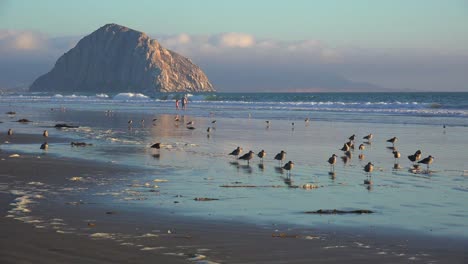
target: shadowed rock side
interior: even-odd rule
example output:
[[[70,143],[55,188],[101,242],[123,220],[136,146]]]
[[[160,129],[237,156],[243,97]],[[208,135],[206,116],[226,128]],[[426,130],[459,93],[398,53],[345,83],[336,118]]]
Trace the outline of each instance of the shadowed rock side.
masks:
[[[214,91],[213,86],[200,68],[191,62],[191,60],[164,48],[155,40],[149,38],[145,33],[137,31],[115,24],[107,24],[79,41],[77,45],[59,58],[51,71],[35,80],[29,91],[55,91],[78,92],[140,92],[144,93],[161,92],[203,92]]]

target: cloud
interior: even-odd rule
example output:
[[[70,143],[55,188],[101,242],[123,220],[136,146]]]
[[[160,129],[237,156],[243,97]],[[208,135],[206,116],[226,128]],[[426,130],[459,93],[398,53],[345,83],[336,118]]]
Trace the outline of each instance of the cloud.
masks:
[[[228,47],[243,48],[251,47],[256,44],[255,43],[255,38],[251,35],[243,33],[240,33],[233,32],[229,33],[226,33],[217,35],[214,37],[215,41],[219,43],[220,46]]]
[[[0,49],[3,51],[13,51],[13,52],[17,51],[38,50],[44,47],[47,40],[44,35],[37,32],[29,31],[20,31],[4,30],[0,30]]]
[[[192,35],[187,33],[168,35],[154,34],[152,38],[157,39],[163,46],[191,59],[202,68],[218,90],[225,91],[383,91],[383,87],[404,90],[450,90],[467,91],[468,54],[447,51],[403,50],[383,50],[343,47],[333,47],[322,41],[315,39],[292,41],[283,41],[272,39],[261,39],[250,34],[230,32],[210,35]],[[27,86],[36,78],[50,70],[60,56],[74,46],[82,36],[52,38],[39,32],[29,31],[0,30],[0,87],[11,86]]]

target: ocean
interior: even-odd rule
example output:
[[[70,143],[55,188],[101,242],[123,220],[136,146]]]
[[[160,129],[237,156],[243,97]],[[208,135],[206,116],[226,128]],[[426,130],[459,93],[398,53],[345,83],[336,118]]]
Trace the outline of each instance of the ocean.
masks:
[[[176,110],[174,99],[181,98],[184,94],[162,94],[152,97],[140,94],[125,93],[116,95],[98,94],[22,94],[1,95],[0,110],[15,111],[15,116],[2,116],[2,130],[12,127],[15,132],[40,134],[46,128],[52,136],[91,143],[93,147],[71,148],[69,143],[51,143],[46,154],[35,144],[1,144],[1,149],[13,152],[90,160],[136,168],[134,175],[114,182],[88,185],[86,190],[66,193],[98,202],[113,203],[133,209],[166,211],[189,217],[216,219],[232,219],[264,225],[279,223],[306,226],[346,227],[395,229],[444,236],[460,236],[466,239],[468,211],[465,203],[468,194],[466,154],[468,143],[468,93],[227,93],[187,94],[189,102],[186,110]],[[429,173],[414,173],[409,170],[412,163],[405,157],[419,149],[423,150],[423,157],[430,155],[436,157]],[[349,159],[339,150],[352,134],[357,134],[356,147],[363,142],[362,137],[370,133],[374,133],[374,140],[363,151],[355,150]],[[263,163],[256,158],[248,164],[228,155],[237,146],[243,147],[244,152],[265,150],[268,156]],[[366,209],[377,212],[370,215],[342,215],[318,216],[303,213],[321,209],[336,209],[343,210]],[[273,156],[281,150],[288,152],[285,162],[292,160],[296,164],[290,179]],[[366,177],[362,167],[370,161],[375,164],[372,187],[363,183]],[[393,158],[391,145],[385,141],[394,136],[400,138],[395,147],[403,154],[399,161]],[[334,175],[330,174],[328,159],[333,153],[339,156]],[[58,130],[51,128],[57,123],[79,124],[79,128]],[[28,118],[34,122],[28,125],[12,122],[20,118]],[[148,148],[155,142],[161,142],[164,146],[159,151]],[[198,202],[193,199],[201,197],[219,199],[208,202]],[[187,129],[185,123],[195,121],[195,130]],[[305,184],[315,185],[318,189],[302,189]],[[231,187],[235,185],[255,186],[250,188]],[[90,175],[94,180],[99,182],[99,175]],[[155,186],[156,193],[147,191]],[[133,120],[132,126],[127,125],[129,120]],[[177,115],[181,121],[175,121]]]

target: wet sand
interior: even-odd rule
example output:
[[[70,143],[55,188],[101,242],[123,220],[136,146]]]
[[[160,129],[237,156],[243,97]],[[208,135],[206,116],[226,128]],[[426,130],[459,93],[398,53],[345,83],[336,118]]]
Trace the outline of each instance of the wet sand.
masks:
[[[203,220],[174,213],[160,212],[147,212],[120,207],[118,203],[106,204],[84,202],[78,205],[68,205],[69,199],[42,191],[41,205],[36,207],[32,204],[30,213],[24,215],[41,216],[42,223],[26,223],[7,217],[0,218],[0,263],[7,263],[203,263],[366,263],[467,263],[466,242],[460,244],[454,240],[430,239],[409,234],[405,235],[393,236],[376,233],[372,234],[352,230],[331,232],[314,228],[307,229],[284,225],[266,227],[262,225],[257,226],[230,221]],[[113,179],[118,174],[129,174],[133,169],[109,164],[63,158],[22,154],[17,158],[9,158],[10,153],[0,152],[0,178],[2,185],[0,196],[0,210],[5,215],[12,208],[11,204],[20,194],[14,195],[11,191],[24,183],[39,182],[44,185],[30,189],[26,195],[32,195],[46,186],[69,186],[71,174],[83,176],[99,174],[101,178]],[[24,136],[25,140],[35,141],[34,137]],[[53,221],[61,223],[57,228]],[[86,223],[93,223],[92,228]],[[60,215],[60,219],[52,218]]]
[[[126,121],[135,115],[122,114],[108,120],[103,115],[75,112],[54,114],[52,120],[68,120],[86,126],[83,131],[51,130],[49,152],[39,151],[39,145],[46,140],[40,135],[45,123],[24,125],[14,124],[16,132],[11,138],[1,134],[0,157],[0,263],[146,263],[155,261],[162,263],[344,263],[467,263],[467,239],[427,234],[379,226],[373,218],[336,216],[302,217],[307,225],[288,224],[283,221],[270,221],[278,213],[278,218],[297,217],[301,210],[329,209],[361,206],[383,212],[378,217],[392,223],[392,216],[406,209],[390,203],[405,195],[405,204],[413,206],[405,211],[415,214],[407,218],[415,225],[425,225],[424,219],[412,217],[421,213],[441,217],[445,212],[430,211],[451,203],[456,209],[460,199],[432,205],[420,205],[413,202],[420,197],[411,197],[412,190],[428,189],[428,194],[442,194],[438,186],[454,186],[452,181],[461,186],[460,171],[463,167],[463,159],[451,160],[455,173],[438,164],[440,172],[432,178],[421,175],[409,175],[403,171],[389,171],[385,166],[393,165],[393,158],[386,150],[385,142],[375,141],[369,154],[382,169],[373,194],[362,185],[362,171],[359,160],[337,166],[337,179],[329,179],[326,160],[352,131],[354,124],[326,123],[311,123],[310,128],[298,125],[293,131],[287,121],[274,121],[271,128],[265,128],[263,120],[231,119],[218,119],[217,129],[208,138],[203,128],[210,124],[210,119],[185,116],[200,126],[194,131],[186,130],[183,124],[175,127],[172,115],[159,115],[157,125],[128,130]],[[298,164],[292,175],[296,183],[308,183],[315,179],[329,188],[321,188],[315,192],[297,191],[284,184],[276,162],[266,161],[264,170],[236,162],[225,155],[239,144],[254,149],[264,145],[270,157],[285,146],[277,140],[288,138],[288,157]],[[388,126],[376,124],[372,129],[385,138],[396,133],[406,136],[400,150],[407,152],[417,147],[412,142],[420,127],[395,128],[390,131]],[[91,142],[110,128],[115,128],[109,139],[123,140],[119,144],[72,149],[68,144],[77,138],[71,134],[81,132],[80,139]],[[284,186],[272,192],[260,188],[255,190],[223,189],[220,185],[241,182],[247,184]],[[436,151],[441,145],[435,140],[441,137],[435,129],[427,128],[428,133],[422,142],[428,151]],[[174,147],[163,150],[157,158],[147,145],[157,139]],[[150,179],[171,177],[167,186],[160,182],[161,188],[147,188],[141,185]],[[238,217],[238,212],[243,210],[249,215],[273,214],[266,221]],[[340,218],[355,222],[366,221],[361,228],[335,224]],[[442,138],[444,144],[457,145],[460,153],[463,140],[456,137]],[[219,202],[194,202],[195,197],[221,198]],[[369,126],[358,127],[361,134],[369,132]],[[384,204],[372,203],[372,198],[381,199]],[[281,208],[271,202],[282,199]],[[439,157],[457,154],[445,151]],[[465,212],[461,210],[456,217],[463,217]],[[219,217],[219,210],[229,217]],[[13,124],[3,123],[3,129]],[[238,133],[246,129],[253,133]],[[47,121],[48,127],[55,122]],[[99,124],[101,131],[94,129]],[[9,157],[17,153],[20,157]]]

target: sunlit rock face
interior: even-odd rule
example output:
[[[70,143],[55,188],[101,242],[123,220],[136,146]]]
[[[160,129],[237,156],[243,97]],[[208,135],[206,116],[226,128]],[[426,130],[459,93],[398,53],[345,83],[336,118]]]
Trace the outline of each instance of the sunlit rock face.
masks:
[[[31,86],[30,91],[90,92],[139,92],[143,93],[162,92],[204,92],[215,91],[204,72],[188,58],[164,48],[155,40],[150,38],[144,33],[115,24],[107,24],[80,40],[77,45],[59,58],[54,67],[50,72],[37,78]]]

